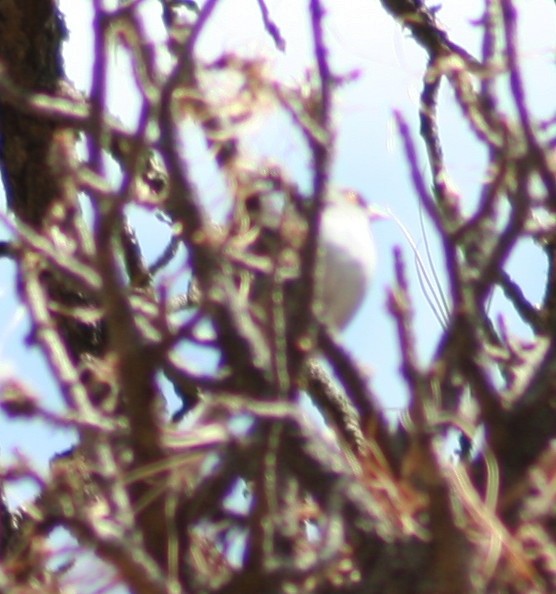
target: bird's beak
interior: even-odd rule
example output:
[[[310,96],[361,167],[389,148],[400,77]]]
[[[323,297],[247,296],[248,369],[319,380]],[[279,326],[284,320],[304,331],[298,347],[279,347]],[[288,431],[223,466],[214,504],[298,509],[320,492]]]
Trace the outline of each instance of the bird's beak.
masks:
[[[368,205],[365,210],[368,217],[371,222],[389,220],[392,218],[389,212],[375,205]]]

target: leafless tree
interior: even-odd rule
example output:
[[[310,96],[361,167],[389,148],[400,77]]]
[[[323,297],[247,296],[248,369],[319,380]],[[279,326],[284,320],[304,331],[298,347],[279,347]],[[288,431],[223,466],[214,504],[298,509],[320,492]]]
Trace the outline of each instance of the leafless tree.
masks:
[[[319,215],[330,180],[334,96],[346,79],[331,69],[324,28],[325,2],[308,1],[315,65],[304,86],[287,87],[267,75],[263,62],[228,53],[207,64],[196,53],[197,42],[219,3],[160,0],[172,67],[162,74],[145,39],[138,0],[127,0],[111,11],[94,1],[95,52],[90,96],[79,94],[65,78],[60,48],[67,31],[55,0],[0,0],[0,121],[3,179],[13,239],[0,245],[2,256],[15,260],[18,292],[32,323],[31,341],[38,345],[57,382],[67,410],[56,414],[18,377],[2,380],[1,409],[10,417],[75,429],[78,444],[53,460],[47,480],[23,462],[0,469],[1,485],[26,477],[38,484],[39,496],[22,509],[11,509],[2,497],[0,511],[1,592],[65,592],[69,568],[49,565],[48,536],[57,528],[65,528],[79,543],[76,560],[89,551],[114,572],[113,586],[136,593],[381,593],[554,592],[556,588],[555,470],[556,306],[556,198],[555,121],[537,121],[527,106],[516,33],[517,15],[513,0],[486,0],[479,26],[483,33],[482,55],[475,57],[453,42],[423,0],[382,0],[382,5],[429,55],[420,101],[420,131],[412,130],[402,112],[395,116],[414,190],[440,241],[449,285],[447,321],[431,363],[423,368],[416,356],[412,303],[401,249],[395,252],[395,282],[388,295],[389,310],[397,328],[402,376],[410,396],[405,422],[389,430],[368,377],[319,316],[314,291]],[[291,119],[311,152],[311,191],[305,197],[284,169],[260,163],[245,165],[241,148],[242,120],[256,115],[262,96],[270,97]],[[449,185],[437,114],[439,85],[447,84],[479,147],[487,149],[488,164],[476,209],[464,214],[461,196]],[[307,205],[308,236],[299,253],[299,281],[291,293],[277,272],[284,247],[261,251],[256,206],[269,194]],[[234,202],[226,226],[218,226],[197,188],[178,138],[184,118],[197,125]],[[112,46],[129,53],[142,103],[137,129],[128,131],[107,109],[107,67]],[[546,255],[548,266],[543,303],[534,306],[504,269],[519,240],[531,237]],[[168,247],[156,262],[148,264],[126,213],[131,204],[168,221]],[[436,439],[448,425],[460,430],[464,447],[482,425],[486,442],[474,457],[463,448],[457,466],[442,464]],[[521,341],[488,314],[488,298],[500,286],[535,338]],[[163,376],[172,384],[191,420],[186,431],[176,431],[161,384]],[[241,82],[223,105],[216,102],[208,82],[210,73],[234,74]],[[185,344],[211,353],[220,363],[202,374],[178,353]],[[326,436],[300,414],[300,392],[306,391],[327,422]],[[262,28],[282,49],[284,38],[265,1],[258,0]],[[274,288],[267,319],[261,324],[258,279],[264,275]],[[170,265],[191,287],[184,295],[172,295],[163,274]],[[515,116],[510,118],[502,107],[499,79],[507,75]],[[228,506],[230,494],[239,489],[246,505],[243,513]],[[107,166],[109,154],[122,171],[116,184]],[[416,147],[419,141],[426,149],[429,184]],[[328,361],[332,376],[311,355],[317,351]],[[92,221],[82,215],[84,195],[92,207]],[[78,157],[77,144],[84,140],[87,158]],[[184,4],[195,18],[180,18]]]

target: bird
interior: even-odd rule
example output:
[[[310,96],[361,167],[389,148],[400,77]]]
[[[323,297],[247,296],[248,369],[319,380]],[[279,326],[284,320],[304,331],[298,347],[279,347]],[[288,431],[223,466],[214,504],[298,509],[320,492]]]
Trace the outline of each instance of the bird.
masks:
[[[376,266],[376,250],[370,221],[383,217],[377,209],[367,204],[360,193],[346,189],[331,189],[324,198],[317,244],[316,279],[317,314],[335,331],[342,331],[353,318],[361,305],[371,285]],[[283,283],[286,306],[291,310],[295,305],[291,298],[293,292],[287,287],[300,278],[300,255],[305,246],[308,223],[304,211],[304,204],[299,204],[282,194],[270,193],[256,196],[256,201],[247,207],[252,223],[247,225],[239,235],[248,239],[235,244],[236,256],[240,251],[244,263],[249,259],[251,270],[256,269],[260,272],[254,275],[250,301],[259,305],[261,319],[269,319],[271,283]]]
[[[329,191],[325,198],[320,227],[318,264],[322,266],[320,295],[322,302],[322,310],[325,320],[336,330],[343,330],[353,318],[360,307],[371,285],[376,266],[376,250],[370,221],[379,217],[378,211],[367,205],[361,194],[350,190]]]

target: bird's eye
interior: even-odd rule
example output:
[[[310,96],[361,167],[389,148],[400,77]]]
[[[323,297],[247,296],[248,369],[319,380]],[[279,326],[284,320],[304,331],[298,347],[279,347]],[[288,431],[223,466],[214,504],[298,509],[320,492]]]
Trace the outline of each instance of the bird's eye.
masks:
[[[351,204],[360,206],[365,207],[367,206],[361,194],[353,190],[344,190],[342,193],[345,201]]]

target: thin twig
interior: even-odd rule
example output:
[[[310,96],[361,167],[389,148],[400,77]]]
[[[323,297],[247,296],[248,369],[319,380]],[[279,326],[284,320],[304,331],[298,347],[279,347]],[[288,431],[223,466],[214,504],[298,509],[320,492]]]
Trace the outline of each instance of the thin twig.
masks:
[[[280,51],[284,52],[286,48],[286,43],[284,39],[281,34],[280,30],[271,17],[267,6],[265,0],[257,0],[260,9],[263,22],[265,28],[274,41],[275,45]]]

